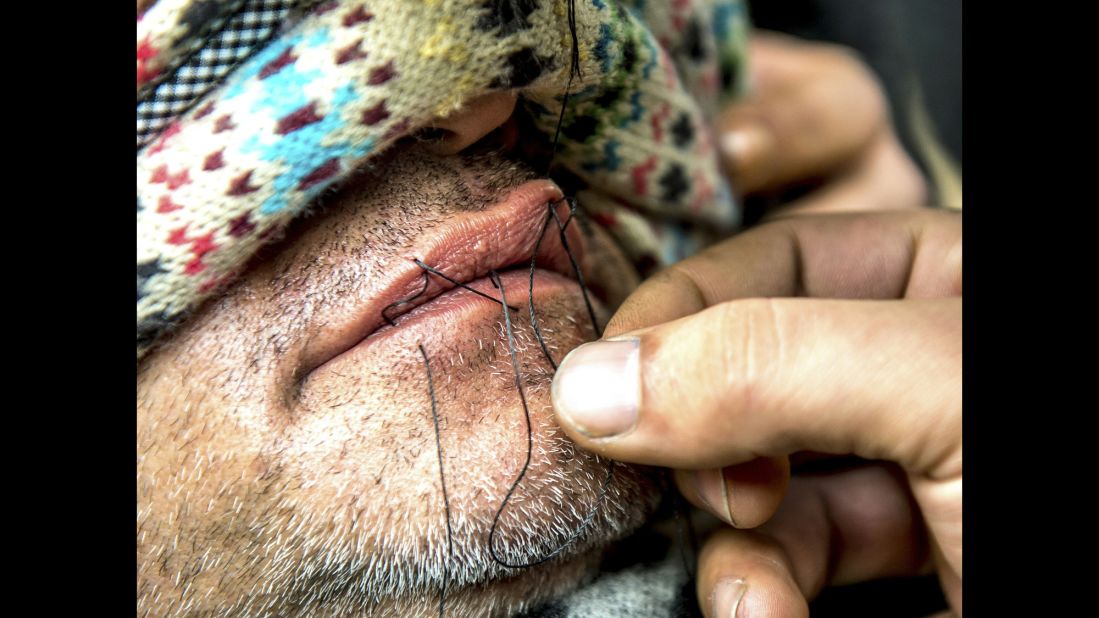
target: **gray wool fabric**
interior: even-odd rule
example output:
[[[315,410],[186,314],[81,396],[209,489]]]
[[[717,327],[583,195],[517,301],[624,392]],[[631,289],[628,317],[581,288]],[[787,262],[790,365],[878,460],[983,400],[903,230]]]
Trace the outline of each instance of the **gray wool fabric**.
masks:
[[[688,599],[683,598],[687,578],[681,559],[671,554],[666,560],[655,565],[638,565],[619,572],[607,574],[597,579],[590,585],[577,591],[555,604],[550,606],[556,614],[545,613],[541,616],[559,616],[563,618],[669,618],[683,615]]]
[[[681,517],[689,507],[681,501],[669,496],[665,507],[673,507],[632,536],[617,543],[609,551],[599,574],[589,583],[564,596],[521,614],[518,618],[698,618],[701,614],[696,596],[695,571],[696,558],[690,538],[693,534],[705,535],[713,531],[718,522],[695,511],[689,522]]]

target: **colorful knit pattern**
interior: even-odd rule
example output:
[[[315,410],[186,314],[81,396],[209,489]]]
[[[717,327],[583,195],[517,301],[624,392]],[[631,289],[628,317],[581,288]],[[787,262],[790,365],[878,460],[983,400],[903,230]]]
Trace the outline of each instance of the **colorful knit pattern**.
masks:
[[[466,100],[499,89],[517,90],[539,128],[552,136],[570,72],[572,40],[567,18],[568,0],[374,0],[323,3],[236,68],[221,87],[200,98],[137,155],[138,287],[138,358],[168,329],[239,272],[248,257],[323,192],[402,136],[460,108]],[[739,215],[719,166],[708,126],[720,97],[737,89],[747,19],[739,0],[574,0],[581,75],[573,80],[556,161],[589,185],[578,197],[595,221],[606,226],[644,270],[680,258],[716,231],[731,230]],[[183,30],[162,19],[159,31],[139,29],[139,87],[142,78],[141,41],[173,41],[164,48],[179,48]],[[147,11],[144,24],[155,11],[182,16],[200,1],[161,0]],[[170,65],[158,56],[157,63],[143,65],[147,73]]]
[[[268,42],[291,17],[295,0],[246,0],[227,20],[223,27],[211,33],[199,50],[180,60],[172,70],[163,72],[154,83],[149,83],[141,92],[137,106],[137,147],[141,148],[158,135],[174,120],[218,85],[235,68],[254,53],[259,46]]]
[[[171,67],[189,54],[198,50],[209,33],[218,30],[226,18],[242,4],[244,0],[161,0],[138,16],[137,31],[137,87],[139,94],[159,81]]]

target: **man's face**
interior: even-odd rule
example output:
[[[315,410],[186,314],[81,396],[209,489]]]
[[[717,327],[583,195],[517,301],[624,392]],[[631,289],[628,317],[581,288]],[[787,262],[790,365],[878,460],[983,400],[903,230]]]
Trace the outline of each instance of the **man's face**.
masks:
[[[657,504],[655,484],[638,469],[617,465],[604,501],[597,501],[609,464],[575,448],[553,424],[549,388],[553,372],[532,330],[527,302],[532,288],[538,323],[549,352],[558,363],[571,348],[596,336],[553,220],[539,250],[538,269],[530,287],[530,259],[552,201],[564,219],[568,213],[556,186],[500,152],[440,156],[412,142],[394,150],[299,220],[282,241],[260,256],[224,295],[208,303],[138,368],[138,605],[152,616],[208,611],[214,615],[435,615],[444,578],[448,615],[507,613],[574,586],[598,565],[600,547],[636,528]],[[601,322],[637,281],[628,264],[600,229],[574,222],[567,228]],[[516,383],[501,305],[430,274],[425,294],[406,304],[425,284],[414,258],[511,305],[516,357],[532,429],[531,458],[527,472],[500,516],[493,549],[508,563],[533,563],[565,542],[597,503],[596,515],[558,559],[530,569],[508,569],[493,562],[488,544],[493,519],[527,459],[527,421]],[[449,501],[454,557],[448,557],[447,521],[440,481],[440,454]],[[487,274],[499,270],[503,291],[494,288]],[[440,427],[437,442],[431,394]]]

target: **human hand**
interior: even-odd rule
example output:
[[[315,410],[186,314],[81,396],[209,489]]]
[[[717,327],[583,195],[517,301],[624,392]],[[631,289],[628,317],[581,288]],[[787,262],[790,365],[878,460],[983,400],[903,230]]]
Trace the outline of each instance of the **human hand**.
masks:
[[[927,186],[919,170],[902,147],[892,127],[886,98],[875,76],[851,51],[836,45],[808,42],[780,34],[756,31],[750,43],[748,65],[751,86],[748,95],[725,108],[716,122],[726,167],[737,190],[746,195],[758,195],[809,182],[819,186],[809,194],[810,199],[796,199],[767,213],[769,217],[817,212],[884,210],[921,207],[927,203]]]
[[[760,226],[667,269],[643,284],[616,312],[601,341],[579,346],[562,362],[554,379],[553,396],[559,424],[579,445],[612,459],[675,468],[678,487],[691,502],[742,530],[724,529],[709,540],[700,557],[698,595],[708,616],[807,616],[807,601],[828,585],[921,573],[935,566],[952,609],[961,614],[962,531],[961,358],[961,218],[938,210],[893,213],[816,215],[783,219]],[[805,451],[852,455],[879,462],[827,473],[790,478],[788,456]]]

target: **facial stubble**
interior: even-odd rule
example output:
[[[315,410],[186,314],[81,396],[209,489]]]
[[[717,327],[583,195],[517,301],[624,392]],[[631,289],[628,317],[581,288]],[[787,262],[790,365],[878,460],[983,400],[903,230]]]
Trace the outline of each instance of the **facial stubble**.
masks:
[[[445,465],[453,480],[455,556],[447,558],[428,389],[415,341],[403,342],[352,376],[298,375],[293,368],[297,346],[341,299],[407,256],[414,240],[457,213],[488,207],[503,190],[533,176],[519,164],[486,156],[477,160],[439,159],[400,152],[334,196],[231,289],[203,309],[165,348],[146,361],[139,373],[139,470],[138,563],[140,604],[156,615],[188,614],[411,615],[431,606],[446,563],[454,612],[506,613],[575,584],[596,558],[588,555],[571,571],[552,563],[520,577],[488,560],[486,538],[490,520],[518,466],[519,450],[499,448],[517,443],[524,433],[503,331],[443,335],[423,343],[435,360]],[[535,413],[533,471],[504,512],[500,539],[517,560],[533,559],[570,535],[597,494],[605,466],[564,438],[552,422],[547,391],[552,375],[523,316],[517,316],[515,339],[523,361],[521,371]],[[656,503],[651,486],[636,470],[626,468],[610,489],[602,511],[575,549],[581,551],[637,526]],[[543,334],[558,358],[577,342],[592,338],[583,305],[556,299],[538,307]]]

